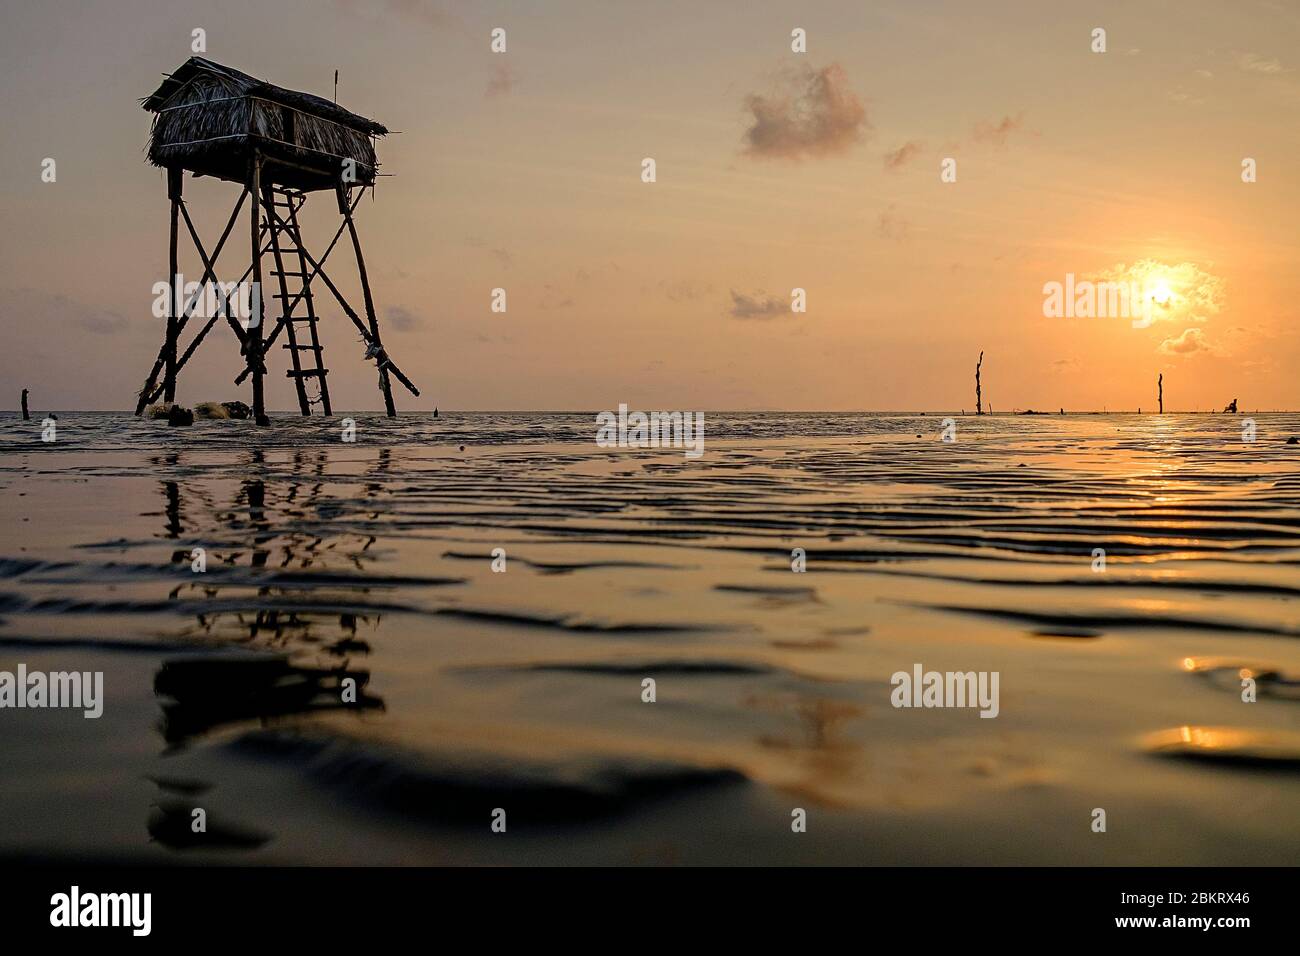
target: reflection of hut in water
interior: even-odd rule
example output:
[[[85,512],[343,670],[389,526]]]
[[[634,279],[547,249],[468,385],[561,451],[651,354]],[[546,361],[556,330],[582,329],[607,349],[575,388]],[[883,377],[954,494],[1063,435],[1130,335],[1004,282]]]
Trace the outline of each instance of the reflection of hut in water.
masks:
[[[361,565],[373,536],[349,530],[322,535],[320,514],[331,501],[321,480],[328,456],[297,451],[286,473],[269,472],[265,454],[255,449],[242,464],[241,473],[248,474],[225,503],[196,492],[199,508],[186,499],[195,483],[173,480],[161,481],[163,538],[173,540],[180,536],[193,542],[172,552],[173,564],[184,568],[182,581],[170,593],[171,600],[192,604],[195,621],[175,636],[201,645],[232,644],[212,653],[191,653],[165,661],[154,679],[163,714],[162,732],[169,745],[177,745],[222,726],[330,711],[382,711],[383,699],[369,691],[370,671],[353,663],[372,651],[362,632],[378,626],[383,610],[370,599],[370,585],[343,568]],[[167,467],[169,480],[185,472],[188,465],[175,454],[154,461]],[[192,546],[208,550],[206,572],[191,572]]]
[[[201,484],[173,480],[189,468],[174,454],[152,460],[167,469],[168,479],[161,480],[163,529],[161,538],[188,541],[171,552],[171,564],[187,569],[168,597],[194,602],[194,621],[180,636],[204,641],[231,640],[252,648],[298,652],[311,649],[336,661],[371,652],[364,634],[378,627],[385,611],[374,603],[364,575],[374,557],[370,552],[376,536],[356,530],[331,528],[330,516],[345,505],[327,494],[323,479],[328,456],[322,451],[295,450],[286,472],[269,469],[262,449],[249,451],[239,471],[248,476],[238,483],[228,506],[213,500]],[[205,573],[192,573],[195,548],[204,548]],[[386,469],[386,455],[372,469],[378,474]],[[354,568],[362,577],[343,571]]]
[[[223,318],[236,335],[246,365],[235,383],[252,377],[253,415],[259,424],[266,424],[264,385],[267,352],[282,334],[301,414],[310,415],[317,404],[329,416],[331,407],[312,285],[319,279],[355,326],[365,346],[365,358],[374,360],[388,416],[395,415],[390,376],[418,396],[418,390],[392,361],[383,345],[353,214],[368,188],[372,191],[378,174],[375,140],[389,131],[382,125],[315,95],[276,86],[203,57],[191,57],[142,102],[155,115],[148,147],[149,162],[168,170],[168,195],[171,202],[169,303],[166,337],[137,401],[136,415],[156,400],[175,401],[177,375],[214,325]],[[237,320],[223,294],[183,353],[179,341],[210,284],[229,281],[217,273],[217,262],[244,204],[250,197],[250,265],[239,279],[241,284],[250,279],[260,294],[254,297],[253,315]],[[224,231],[209,255],[182,199],[183,172],[241,184],[242,190]],[[316,259],[303,244],[298,215],[310,192],[333,190],[343,220],[325,253]],[[323,267],[344,229],[349,231],[364,299],[364,318],[349,304]],[[178,235],[181,218],[203,263],[203,277],[194,296],[178,304]],[[264,295],[262,256],[272,255],[275,293]],[[279,314],[268,332],[261,321],[263,301],[277,301]]]
[[[350,668],[346,663],[334,668],[318,668],[295,665],[286,655],[242,652],[187,655],[165,661],[154,677],[155,694],[163,700],[163,734],[168,743],[177,743],[227,724],[333,710],[383,710],[383,700],[366,692],[370,671]],[[350,688],[351,698],[344,696],[344,688]]]

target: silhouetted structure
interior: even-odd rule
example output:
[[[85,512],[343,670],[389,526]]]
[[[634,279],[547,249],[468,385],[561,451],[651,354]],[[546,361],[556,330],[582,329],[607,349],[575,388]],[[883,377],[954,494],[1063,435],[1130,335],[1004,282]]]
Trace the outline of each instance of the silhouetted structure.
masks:
[[[1163,415],[1163,374],[1161,373],[1158,378],[1158,391],[1159,413]]]
[[[981,351],[975,374],[977,405],[977,415],[982,415],[983,413],[981,404],[982,400],[981,393],[981,382],[980,378],[983,355],[983,351]]]
[[[332,414],[312,286],[319,278],[359,331],[368,359],[374,359],[388,416],[395,415],[390,375],[416,396],[420,392],[390,359],[383,346],[353,214],[378,174],[374,139],[389,132],[382,125],[314,95],[278,87],[207,59],[193,56],[141,102],[154,116],[148,149],[149,162],[167,169],[171,210],[169,280],[172,285],[165,342],[139,396],[136,415],[157,398],[174,402],[177,376],[211,328],[223,318],[238,338],[245,364],[236,385],[252,375],[252,413],[258,424],[266,424],[263,378],[267,351],[283,333],[301,414],[308,416],[316,403],[326,415]],[[209,283],[217,282],[216,264],[245,201],[250,197],[250,264],[238,282],[252,281],[263,294],[255,299],[254,315],[242,322],[233,317],[224,299],[179,357],[179,339]],[[237,183],[243,187],[223,233],[209,256],[182,199],[182,175],[185,171]],[[304,248],[297,216],[310,192],[333,189],[343,222],[319,260]],[[364,320],[346,300],[322,267],[346,227],[349,232],[364,298]],[[199,292],[177,313],[178,225],[182,218],[204,266]],[[261,258],[272,254],[278,292],[265,296]],[[278,300],[280,313],[265,338],[260,300]],[[308,395],[306,380],[314,378],[319,390],[315,399]]]
[[[22,419],[25,421],[30,420],[30,417],[28,405],[28,399],[29,389],[23,388],[21,394],[21,401]]]

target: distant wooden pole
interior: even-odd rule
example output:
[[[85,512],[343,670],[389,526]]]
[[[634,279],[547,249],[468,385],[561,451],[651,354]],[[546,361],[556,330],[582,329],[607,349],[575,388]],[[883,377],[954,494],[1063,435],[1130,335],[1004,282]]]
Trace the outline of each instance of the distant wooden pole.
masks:
[[[982,361],[984,352],[981,351],[975,374],[977,405],[977,415],[982,415],[981,372]]]
[[[356,257],[370,334],[371,345],[379,372],[379,386],[384,398],[387,417],[395,417],[396,413],[391,391],[387,356],[383,349],[364,260],[346,191],[341,182],[336,184],[339,210],[346,220]]]
[[[177,285],[178,263],[178,234],[180,207],[182,200],[183,170],[178,167],[168,167],[168,193],[171,205],[169,253],[169,275],[168,286],[170,291],[168,309],[164,382],[164,402],[174,402],[175,398],[177,366],[177,341],[179,334],[179,318],[176,301],[178,294]]]
[[[30,416],[28,406],[28,389],[24,388],[21,393],[21,399],[22,419],[25,421],[30,420]]]
[[[1163,374],[1161,373],[1158,379],[1158,391],[1159,413],[1163,415]]]
[[[252,280],[257,291],[257,307],[252,318],[245,343],[246,357],[253,374],[253,415],[258,426],[270,425],[266,414],[264,396],[264,366],[262,352],[262,324],[265,306],[262,284],[260,228],[260,206],[258,201],[261,183],[261,154],[255,151],[251,166],[249,192],[254,199],[250,204],[250,223],[252,266]]]

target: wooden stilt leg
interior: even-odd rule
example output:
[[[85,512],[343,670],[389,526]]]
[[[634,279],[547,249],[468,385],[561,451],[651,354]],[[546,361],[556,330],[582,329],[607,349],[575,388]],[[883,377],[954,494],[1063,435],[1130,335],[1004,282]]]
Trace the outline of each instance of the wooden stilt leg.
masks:
[[[177,346],[179,332],[179,320],[177,303],[178,291],[176,287],[178,272],[178,232],[180,208],[182,197],[183,171],[177,167],[168,168],[168,191],[171,204],[169,273],[168,285],[170,289],[167,324],[164,383],[164,401],[171,402],[175,401]]]
[[[159,350],[153,366],[139,394],[135,414],[140,416],[147,405],[161,395],[163,390],[158,384],[158,379],[166,363],[167,343],[165,339]],[[207,260],[200,285],[216,280],[215,264],[237,220],[248,192],[245,187],[237,201],[224,230],[213,252],[211,260]],[[177,337],[183,331],[190,317],[199,297],[197,292],[194,299],[189,302],[177,323]],[[206,255],[200,247],[200,255],[206,259]],[[185,214],[184,206],[180,206],[181,214]],[[178,370],[184,361],[176,363]]]
[[[371,343],[379,370],[379,386],[384,398],[387,416],[395,418],[396,412],[392,396],[386,354],[383,349],[364,260],[350,205],[343,186],[340,182],[336,187],[340,213],[345,217],[356,256],[360,280],[362,287]]]
[[[251,320],[245,344],[246,356],[253,374],[253,414],[257,425],[270,425],[265,411],[264,390],[264,369],[262,351],[262,324],[265,311],[264,293],[262,286],[259,198],[261,186],[261,155],[255,152],[250,173],[249,191],[253,198],[250,208],[250,222],[252,267],[252,280],[257,290],[257,307]]]

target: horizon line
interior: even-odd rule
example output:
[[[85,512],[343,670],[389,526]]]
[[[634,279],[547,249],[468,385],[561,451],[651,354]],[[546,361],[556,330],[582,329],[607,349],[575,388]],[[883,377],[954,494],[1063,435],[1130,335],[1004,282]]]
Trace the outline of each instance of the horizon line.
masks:
[[[919,416],[948,415],[963,417],[1033,416],[1062,417],[1073,415],[1187,415],[1300,414],[1300,409],[1257,409],[1232,412],[1210,409],[1172,409],[1165,411],[1133,409],[1087,409],[1051,411],[1015,408],[1003,411],[970,412],[964,409],[848,409],[706,408],[688,410],[709,414],[776,414]],[[531,414],[596,415],[609,410],[566,409],[444,409],[439,406],[439,414]],[[337,418],[353,413],[386,415],[384,408],[357,408],[337,411],[331,416],[318,415],[304,416],[295,409],[267,409],[268,413],[290,418]],[[150,420],[146,415],[136,416],[132,409],[95,409],[47,408],[40,413],[31,409],[32,421],[41,413],[90,414],[119,414]],[[433,410],[399,410],[396,416],[425,415],[432,416]],[[0,415],[21,416],[21,408],[0,409]],[[646,408],[633,411],[666,411],[661,409]],[[674,408],[666,413],[687,411]]]

